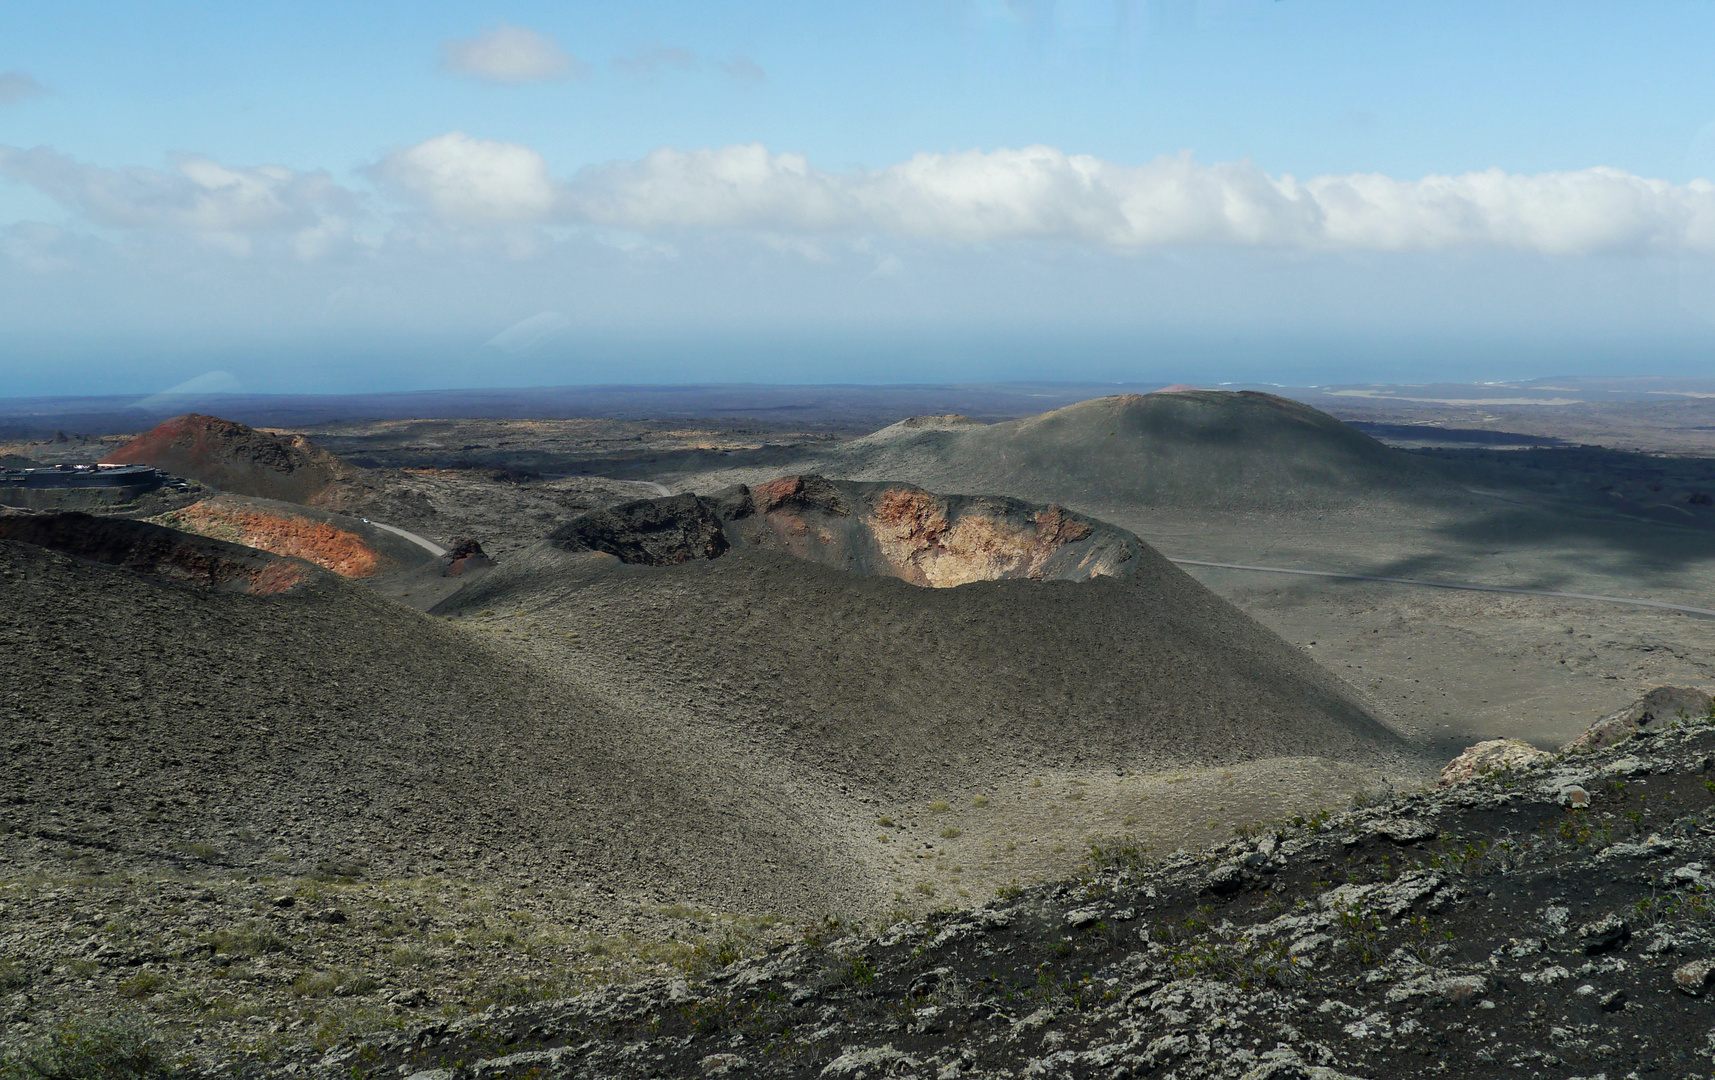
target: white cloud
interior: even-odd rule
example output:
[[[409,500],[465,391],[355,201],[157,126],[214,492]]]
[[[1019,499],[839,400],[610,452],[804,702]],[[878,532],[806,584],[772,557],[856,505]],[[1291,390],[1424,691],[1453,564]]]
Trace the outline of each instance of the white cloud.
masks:
[[[442,69],[496,83],[517,84],[587,78],[590,66],[562,49],[553,37],[525,27],[503,24],[472,39],[448,39],[442,43]]]
[[[681,48],[656,45],[641,50],[629,57],[616,58],[612,63],[613,67],[625,74],[643,77],[655,76],[665,69],[688,70],[696,67],[698,61],[695,54]]]
[[[725,61],[720,61],[715,64],[731,81],[742,85],[756,85],[766,81],[766,73],[754,60],[742,55],[736,55]]]
[[[1398,251],[1493,247],[1561,254],[1619,251],[1715,251],[1715,186],[1700,179],[1681,186],[1605,167],[1525,176],[1497,170],[1403,181],[1377,174],[1315,177],[1306,181],[1272,176],[1248,162],[1200,165],[1188,153],[1130,167],[1045,146],[923,155],[880,170],[833,173],[815,169],[799,154],[774,154],[756,144],[690,151],[663,148],[636,162],[612,163],[583,170],[564,186],[563,209],[578,218],[620,228],[708,227],[898,235],[971,243],[1029,238],[1068,241],[1122,249],[1191,244]]]
[[[567,210],[573,217],[615,227],[644,230],[684,226],[731,227],[820,232],[855,230],[864,224],[862,212],[851,198],[846,179],[814,169],[802,155],[770,153],[760,143],[690,151],[662,147],[638,162],[618,162],[582,170],[567,188]]]
[[[552,215],[560,194],[541,155],[531,148],[516,144],[476,139],[456,130],[386,156],[373,172],[385,183],[431,207],[441,218],[456,223],[498,223],[545,220]]]
[[[323,238],[324,249],[331,238],[344,235],[360,212],[359,199],[323,171],[299,172],[275,164],[242,169],[225,166],[205,157],[180,157],[171,172],[144,168],[110,169],[85,164],[43,146],[26,150],[0,145],[0,175],[30,185],[98,225],[129,229],[162,229],[195,235],[214,245],[241,253],[248,250],[250,236],[263,233],[314,234]]]
[[[0,74],[0,105],[10,104],[25,98],[46,93],[45,88],[35,79],[23,71],[9,71]]]
[[[1275,177],[1249,162],[1202,164],[1185,154],[1129,166],[1044,146],[920,155],[882,169],[833,172],[815,168],[803,155],[771,152],[760,143],[691,150],[663,147],[638,160],[605,163],[558,180],[536,149],[454,131],[387,154],[367,174],[391,194],[427,212],[412,225],[422,241],[439,222],[459,244],[482,243],[489,229],[516,258],[528,257],[553,235],[530,226],[591,225],[631,236],[673,230],[741,230],[779,241],[893,236],[962,245],[1033,239],[1129,251],[1174,245],[1411,252],[1492,248],[1560,255],[1612,252],[1715,253],[1715,184],[1699,179],[1681,185],[1603,167],[1529,176],[1490,171],[1402,180],[1376,174]],[[316,259],[354,241],[354,229],[368,218],[363,198],[322,171],[302,172],[276,165],[236,168],[202,157],[182,157],[169,169],[108,169],[85,164],[43,146],[29,150],[0,146],[0,176],[32,185],[101,227],[186,233],[206,245],[246,254],[259,237],[276,235],[297,258]]]

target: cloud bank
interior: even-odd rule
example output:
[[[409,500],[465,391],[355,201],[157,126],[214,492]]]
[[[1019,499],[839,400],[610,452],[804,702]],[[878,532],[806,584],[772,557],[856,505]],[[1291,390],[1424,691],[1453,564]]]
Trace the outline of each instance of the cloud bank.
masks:
[[[1715,186],[1702,179],[1679,185],[1606,167],[1531,175],[1489,171],[1401,180],[1378,174],[1274,177],[1249,162],[1203,164],[1184,153],[1133,167],[1043,146],[945,154],[924,153],[890,167],[837,174],[815,168],[801,155],[771,152],[758,144],[694,150],[660,148],[642,159],[585,168],[566,180],[550,180],[542,156],[525,146],[484,143],[466,167],[449,155],[443,168],[408,185],[414,195],[453,218],[487,205],[512,207],[509,219],[592,224],[639,231],[683,228],[734,229],[838,235],[897,235],[959,243],[986,243],[1022,239],[1055,240],[1126,250],[1172,245],[1227,245],[1328,250],[1427,251],[1491,247],[1564,255],[1615,252],[1715,252]],[[399,168],[420,150],[466,136],[455,133],[392,156],[383,168]]]
[[[524,27],[503,24],[472,39],[448,39],[442,43],[442,68],[446,71],[500,84],[519,84],[587,78],[590,72],[589,65],[562,49],[552,37]]]
[[[114,229],[164,231],[192,235],[241,254],[248,253],[252,236],[271,233],[289,237],[301,256],[312,257],[345,233],[362,212],[360,196],[337,183],[326,171],[298,172],[277,164],[235,169],[203,157],[189,156],[178,158],[170,171],[141,168],[109,169],[83,163],[45,147],[26,149],[0,146],[0,175],[36,188],[95,225]]]
[[[1039,240],[1128,252],[1175,246],[1393,252],[1499,249],[1563,256],[1608,253],[1715,254],[1715,186],[1702,179],[1679,185],[1606,167],[1529,175],[1492,170],[1403,180],[1378,174],[1274,176],[1248,162],[1202,164],[1186,153],[1131,166],[1043,146],[945,154],[925,153],[886,168],[835,173],[817,168],[801,155],[773,152],[758,144],[687,150],[663,147],[638,160],[605,163],[556,178],[542,154],[525,145],[487,140],[456,131],[387,154],[366,173],[421,228],[438,226],[464,231],[589,225],[636,234],[694,230],[806,238],[902,237],[961,246]],[[347,230],[359,218],[384,231],[394,218],[323,171],[298,172],[281,166],[231,167],[200,157],[179,158],[170,170],[98,168],[49,150],[0,147],[0,175],[34,186],[97,225],[113,228],[175,230],[234,241],[265,232],[290,234],[303,253]]]

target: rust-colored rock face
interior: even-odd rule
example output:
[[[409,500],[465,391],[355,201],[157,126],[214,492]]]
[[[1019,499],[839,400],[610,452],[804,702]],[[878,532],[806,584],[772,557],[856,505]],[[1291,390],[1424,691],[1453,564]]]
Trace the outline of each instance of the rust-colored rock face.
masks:
[[[348,578],[370,577],[386,568],[384,558],[359,535],[340,529],[332,523],[297,514],[275,511],[234,500],[215,498],[175,511],[160,523],[189,532],[251,547],[278,555],[300,558]]]
[[[314,571],[300,563],[261,551],[148,523],[73,513],[0,516],[0,538],[39,546],[80,559],[119,567],[167,582],[262,595],[287,593],[307,581]]]
[[[778,478],[752,491],[755,516],[732,523],[747,545],[785,550],[807,560],[837,565],[860,572],[895,577],[925,587],[950,587],[977,581],[1019,578],[1075,580],[1127,574],[1141,545],[1131,534],[1055,506],[1038,506],[1000,497],[943,496],[908,484],[838,482],[814,475]]]
[[[1042,578],[1051,559],[1068,545],[1090,538],[1094,531],[1090,525],[1072,518],[1061,507],[1049,506],[1026,515],[1005,512],[1012,509],[981,505],[955,518],[946,501],[922,489],[900,486],[883,491],[863,520],[898,578],[931,587],[950,587],[974,581],[1013,578]],[[1099,576],[1104,570],[1095,568],[1088,576]]]
[[[103,464],[148,464],[174,475],[195,479],[226,492],[310,505],[327,502],[334,487],[357,476],[358,471],[299,435],[277,435],[213,416],[190,414],[168,420],[104,457]]]

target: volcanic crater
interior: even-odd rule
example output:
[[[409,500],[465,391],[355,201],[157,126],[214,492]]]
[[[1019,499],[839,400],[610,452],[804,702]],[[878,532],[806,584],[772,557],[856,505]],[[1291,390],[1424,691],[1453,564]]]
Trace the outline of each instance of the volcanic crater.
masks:
[[[812,474],[781,477],[755,486],[735,485],[707,497],[687,494],[629,503],[584,515],[556,531],[550,541],[560,549],[604,551],[625,562],[659,566],[720,557],[736,547],[778,551],[809,561],[871,576],[893,577],[923,587],[945,588],[978,581],[1016,579],[1076,581],[1128,575],[1136,566],[1141,543],[1128,532],[1051,504],[1040,506],[1005,497],[940,495],[912,485],[838,481]]]

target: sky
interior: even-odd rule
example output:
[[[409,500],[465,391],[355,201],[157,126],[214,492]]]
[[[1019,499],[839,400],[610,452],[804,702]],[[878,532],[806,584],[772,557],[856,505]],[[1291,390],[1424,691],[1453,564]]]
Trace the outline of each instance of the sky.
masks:
[[[203,389],[328,393],[461,387],[680,382],[1230,381],[1294,383],[1515,379],[1553,375],[1708,374],[1715,340],[1715,4],[1343,3],[1304,0],[871,0],[865,3],[571,3],[57,2],[0,5],[0,396],[160,392],[192,380]]]

